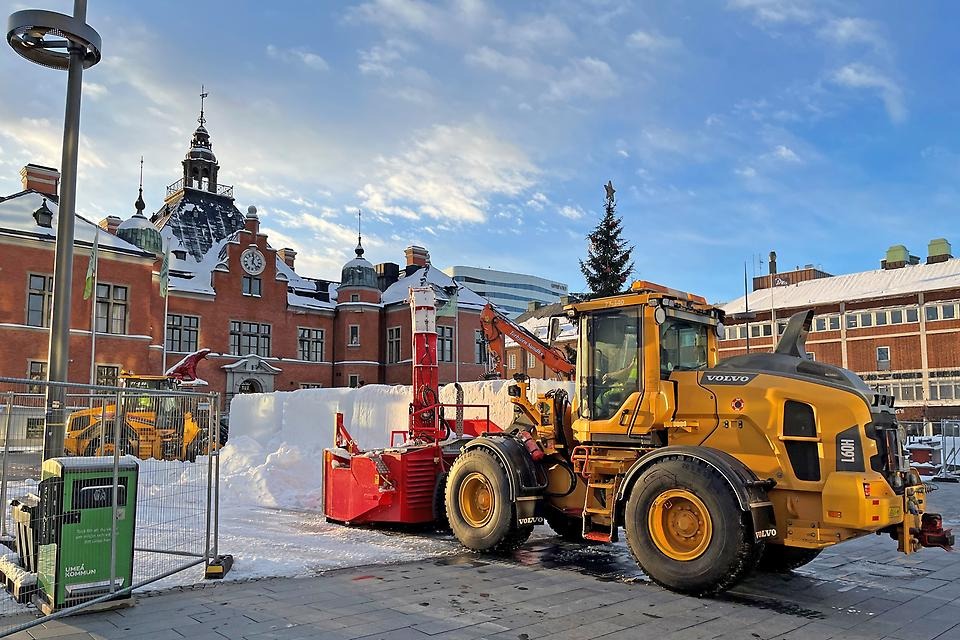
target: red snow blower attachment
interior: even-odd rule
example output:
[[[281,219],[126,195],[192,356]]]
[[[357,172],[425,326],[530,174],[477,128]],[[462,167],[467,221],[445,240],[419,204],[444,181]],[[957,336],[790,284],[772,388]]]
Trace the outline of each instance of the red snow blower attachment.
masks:
[[[407,429],[391,431],[390,448],[363,451],[343,424],[343,414],[337,412],[334,448],[325,449],[323,462],[324,512],[328,520],[351,524],[389,523],[422,524],[444,519],[443,497],[446,473],[466,440],[487,432],[501,430],[489,420],[489,405],[464,405],[462,389],[458,383],[456,404],[439,403],[435,293],[431,287],[410,288],[410,300],[413,323],[413,400],[410,405]],[[483,409],[485,419],[463,419],[464,409]],[[445,419],[446,408],[455,409],[456,419]]]

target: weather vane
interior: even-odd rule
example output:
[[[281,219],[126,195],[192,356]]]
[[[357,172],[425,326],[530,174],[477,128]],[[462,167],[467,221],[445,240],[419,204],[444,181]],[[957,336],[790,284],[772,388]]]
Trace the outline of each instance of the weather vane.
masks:
[[[204,85],[201,85],[201,95],[200,93],[201,101],[201,108],[200,115],[198,121],[202,127],[205,124],[204,109],[204,101],[208,94],[205,90]]]

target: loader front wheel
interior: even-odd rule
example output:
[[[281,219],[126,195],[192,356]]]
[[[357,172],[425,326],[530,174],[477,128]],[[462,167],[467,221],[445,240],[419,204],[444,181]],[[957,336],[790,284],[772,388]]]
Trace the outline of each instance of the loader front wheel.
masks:
[[[820,555],[822,550],[791,547],[780,544],[767,543],[757,567],[762,571],[773,573],[786,573],[810,563]]]
[[[508,551],[524,543],[533,527],[517,527],[515,523],[514,507],[510,498],[508,478],[505,469],[493,455],[482,450],[471,450],[459,456],[452,466],[446,481],[445,500],[447,517],[449,525],[455,536],[464,546],[475,551]]]
[[[629,548],[634,558],[648,576],[662,586],[674,591],[700,596],[719,593],[734,585],[753,569],[758,554],[748,514],[743,512],[727,480],[714,468],[698,460],[676,457],[658,462],[642,472],[630,492],[624,515],[624,525]]]

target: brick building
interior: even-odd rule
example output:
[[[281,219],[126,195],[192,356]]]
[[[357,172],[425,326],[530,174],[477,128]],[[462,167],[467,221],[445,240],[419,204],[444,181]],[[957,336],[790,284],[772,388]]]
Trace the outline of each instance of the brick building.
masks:
[[[382,383],[409,383],[411,375],[411,317],[407,301],[409,287],[430,283],[447,306],[438,320],[440,382],[480,379],[486,359],[479,333],[479,312],[488,302],[430,265],[427,249],[408,247],[404,266],[389,261],[375,266],[366,259],[359,237],[355,258],[343,266],[340,284],[304,276],[296,271],[296,251],[271,246],[253,206],[243,213],[236,207],[232,187],[219,182],[219,168],[202,112],[182,165],[182,177],[168,187],[162,206],[147,219],[142,187],[130,219],[108,216],[97,225],[78,216],[76,226],[70,379],[81,383],[90,381],[91,322],[97,323],[93,381],[113,385],[121,370],[158,375],[197,348],[209,348],[213,352],[197,371],[213,391],[222,392],[227,403],[237,393]],[[0,200],[0,267],[5,275],[0,288],[0,376],[45,377],[54,257],[58,171],[30,164],[22,171],[24,190]],[[95,233],[100,240],[97,295],[86,302],[81,295]],[[164,254],[169,253],[168,297],[160,295]]]
[[[121,369],[156,372],[162,368],[162,299],[157,295],[159,263],[155,255],[103,231],[98,233],[96,224],[77,215],[75,226],[75,257],[73,273],[69,375],[71,381],[115,384]],[[59,171],[30,163],[21,172],[24,190],[0,199],[0,295],[0,375],[19,378],[28,377],[42,379],[46,376],[57,218]],[[99,271],[96,292],[86,301],[83,296],[88,260],[96,234],[99,238]],[[91,351],[94,346],[91,327],[94,323],[97,331],[91,381]]]
[[[926,258],[922,260],[900,245],[890,247],[878,270],[833,276],[811,266],[779,274],[772,253],[770,274],[754,278],[752,293],[722,306],[726,312],[726,339],[720,342],[721,359],[746,353],[748,338],[751,351],[771,351],[792,313],[813,308],[815,319],[806,343],[809,357],[853,370],[873,387],[896,398],[901,420],[935,419],[960,416],[960,260],[952,257],[950,244],[944,238],[930,241]]]

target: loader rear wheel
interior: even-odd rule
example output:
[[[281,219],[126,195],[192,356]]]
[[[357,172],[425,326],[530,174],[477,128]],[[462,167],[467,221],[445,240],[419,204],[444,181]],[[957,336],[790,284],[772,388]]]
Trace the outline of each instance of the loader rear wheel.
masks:
[[[510,551],[526,541],[532,531],[532,527],[519,527],[515,525],[514,507],[510,498],[507,472],[494,456],[482,450],[473,450],[460,455],[452,466],[446,483],[445,496],[447,519],[456,538],[470,550],[501,552]]]
[[[633,486],[626,505],[624,523],[628,545],[635,560],[650,578],[667,589],[698,596],[718,593],[734,585],[755,567],[758,551],[748,514],[743,512],[727,480],[714,468],[698,460],[679,457],[665,459],[643,471]]]
[[[761,571],[776,573],[786,573],[810,563],[820,555],[821,549],[810,549],[795,547],[791,547],[780,544],[767,543],[759,562],[758,567]]]

